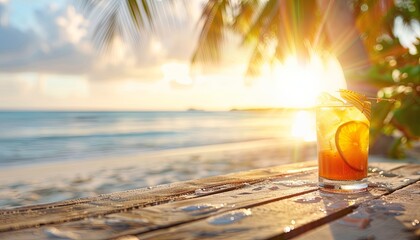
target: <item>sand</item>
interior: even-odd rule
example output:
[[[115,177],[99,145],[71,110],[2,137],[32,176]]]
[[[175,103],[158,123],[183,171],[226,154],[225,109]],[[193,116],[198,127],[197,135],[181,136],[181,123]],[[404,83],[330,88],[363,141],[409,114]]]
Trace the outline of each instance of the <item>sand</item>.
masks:
[[[295,159],[301,161],[312,160],[316,159],[316,148],[315,143],[284,142],[276,140],[263,140],[257,141],[168,150],[132,156],[113,158],[108,158],[79,161],[57,162],[4,168],[0,170],[0,208],[5,208],[51,202],[76,198],[95,196],[101,194],[150,186],[229,173],[290,163]]]

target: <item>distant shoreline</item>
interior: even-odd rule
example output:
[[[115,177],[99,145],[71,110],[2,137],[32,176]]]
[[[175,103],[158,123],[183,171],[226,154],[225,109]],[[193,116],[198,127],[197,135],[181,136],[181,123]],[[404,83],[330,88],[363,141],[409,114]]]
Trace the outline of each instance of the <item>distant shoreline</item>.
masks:
[[[266,112],[287,111],[294,111],[305,110],[309,111],[315,109],[312,107],[302,108],[286,107],[282,107],[280,108],[242,108],[233,108],[230,110],[228,111],[233,112]]]
[[[288,107],[266,108],[238,108],[234,107],[234,108],[223,110],[213,110],[197,108],[191,108],[174,110],[156,109],[152,110],[144,109],[140,109],[136,110],[128,109],[129,110],[121,109],[116,110],[110,109],[91,109],[93,110],[87,109],[0,109],[0,113],[16,113],[23,112],[21,113],[29,112],[50,113],[48,112],[54,113],[58,112],[59,113],[79,113],[77,112],[88,113],[90,112],[95,113],[104,113],[119,112],[123,113],[148,112],[211,112],[257,112],[280,111],[286,111],[313,110],[313,107]]]

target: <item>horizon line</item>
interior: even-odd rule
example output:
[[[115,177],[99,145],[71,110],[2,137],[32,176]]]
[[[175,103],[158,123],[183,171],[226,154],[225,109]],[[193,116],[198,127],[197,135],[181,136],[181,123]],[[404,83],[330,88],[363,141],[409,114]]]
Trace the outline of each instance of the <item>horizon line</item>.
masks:
[[[219,112],[252,111],[259,111],[282,110],[309,110],[314,107],[284,107],[248,107],[244,108],[234,107],[226,109],[215,109],[195,108],[173,109],[105,109],[101,109],[95,108],[91,109],[73,108],[61,108],[63,109],[55,108],[0,108],[0,112],[189,112]]]

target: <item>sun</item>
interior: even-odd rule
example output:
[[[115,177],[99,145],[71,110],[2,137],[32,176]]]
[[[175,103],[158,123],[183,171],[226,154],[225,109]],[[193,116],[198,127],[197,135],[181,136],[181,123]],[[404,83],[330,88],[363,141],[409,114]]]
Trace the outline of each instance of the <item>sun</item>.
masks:
[[[343,72],[340,64],[336,58],[331,56],[321,58],[319,55],[313,54],[308,62],[304,65],[300,63],[295,56],[290,56],[286,58],[284,62],[276,62],[272,71],[271,78],[272,86],[268,86],[274,91],[273,95],[275,103],[282,107],[305,108],[309,108],[315,106],[317,97],[319,93],[324,91],[329,92],[335,92],[339,89],[347,89]]]
[[[334,56],[321,57],[313,53],[310,59],[306,64],[301,64],[295,56],[290,56],[283,62],[276,62],[272,72],[271,81],[272,85],[270,87],[273,94],[273,100],[279,106],[284,107],[308,109],[312,108],[316,105],[318,95],[322,92],[328,92],[334,95],[338,94],[338,90],[347,88],[343,72],[340,64]],[[312,142],[316,141],[315,117],[314,111],[308,110],[299,110],[294,114],[291,130],[291,136],[296,139],[307,142]]]

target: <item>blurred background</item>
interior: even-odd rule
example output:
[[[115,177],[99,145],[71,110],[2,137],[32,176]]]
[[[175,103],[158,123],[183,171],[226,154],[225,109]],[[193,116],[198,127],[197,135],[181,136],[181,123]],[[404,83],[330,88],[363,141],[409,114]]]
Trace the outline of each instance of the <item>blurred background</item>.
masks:
[[[371,127],[371,155],[386,160],[408,159],[419,161],[420,111],[420,2],[413,0],[356,0],[340,1],[318,0],[309,1],[297,0],[209,0],[187,1],[183,0],[137,1],[64,0],[50,1],[0,0],[0,167],[3,172],[0,206],[9,207],[85,196],[231,172],[317,158],[313,108],[318,94],[324,91],[335,92],[339,89],[351,89],[373,97],[397,100],[393,102],[383,101],[373,104]],[[65,170],[69,172],[68,177],[52,175]],[[161,160],[151,164],[151,154]],[[90,170],[80,171],[81,164]],[[47,177],[55,180],[55,184],[48,182]],[[41,177],[39,172],[51,174]]]

